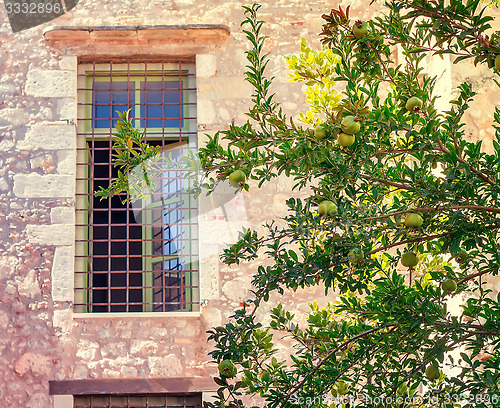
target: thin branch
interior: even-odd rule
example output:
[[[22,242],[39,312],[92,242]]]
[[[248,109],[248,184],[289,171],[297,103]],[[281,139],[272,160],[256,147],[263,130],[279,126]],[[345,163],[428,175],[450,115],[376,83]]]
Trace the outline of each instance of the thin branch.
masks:
[[[462,164],[466,165],[470,169],[472,173],[476,174],[480,179],[494,187],[500,187],[492,180],[486,175],[468,163],[461,157],[457,155],[457,161]],[[441,151],[446,154],[450,154],[450,151],[443,143],[438,136],[436,139]]]
[[[482,270],[475,273],[469,275],[463,278],[459,281],[458,280],[457,285],[460,285],[477,277],[479,277],[491,272],[495,269],[492,268],[487,269],[483,270]]]
[[[406,190],[411,190],[412,186],[409,185],[404,183],[400,183],[392,182],[388,180],[371,176],[363,174],[359,174],[359,177],[364,178],[368,180],[374,181],[379,183],[382,184]]]
[[[384,246],[380,247],[366,253],[365,255],[371,255],[381,251],[389,249],[398,246],[416,242],[426,242],[435,239],[444,237],[449,235],[453,232],[452,231],[444,233],[431,235],[422,237],[409,239],[394,243]]]
[[[331,356],[340,350],[344,348],[350,343],[358,339],[383,329],[397,325],[397,323],[391,323],[384,326],[379,327],[368,330],[357,335],[347,340],[337,347],[329,352],[308,374],[300,381],[298,385],[293,388],[286,396],[280,406],[284,407],[286,403],[296,391],[300,389],[307,379],[309,377],[315,373]]]
[[[365,221],[369,221],[388,218],[392,216],[410,213],[415,212],[426,212],[447,210],[460,209],[468,209],[485,211],[487,212],[500,213],[500,208],[475,205],[459,205],[455,206],[448,206],[426,207],[419,207],[407,210],[398,211],[393,213],[380,215],[380,216],[369,217],[362,219]]]
[[[422,12],[422,16],[425,16],[430,18],[441,19],[447,22],[451,25],[463,31],[467,31],[472,30],[477,31],[477,27],[473,24],[469,23],[469,27],[454,20],[450,19],[444,15],[438,12],[439,9],[435,9],[435,11],[428,10],[412,3],[411,7]],[[474,34],[474,37],[479,40],[485,38],[477,34]],[[453,37],[457,38],[458,36],[456,33]]]
[[[453,233],[453,231],[449,231],[449,232],[438,234],[431,235],[417,238],[409,239],[394,243],[381,247],[375,249],[366,253],[365,255],[371,255],[378,252],[398,246],[416,242],[426,242],[435,239],[444,237],[449,235]],[[500,228],[500,225],[493,225],[491,226],[485,228],[491,230]]]
[[[410,378],[417,372],[422,370],[423,368],[429,361],[429,360],[434,356],[430,355],[425,359],[424,359],[422,363],[416,367],[406,375],[406,378]],[[452,342],[448,347],[452,350],[452,347],[472,336],[473,335],[469,333],[469,334],[463,336],[457,340]],[[396,386],[392,388],[390,392],[385,396],[386,399],[396,392],[400,384],[396,384]],[[377,404],[375,408],[380,408],[380,406],[384,403],[384,399],[382,399],[380,403]]]

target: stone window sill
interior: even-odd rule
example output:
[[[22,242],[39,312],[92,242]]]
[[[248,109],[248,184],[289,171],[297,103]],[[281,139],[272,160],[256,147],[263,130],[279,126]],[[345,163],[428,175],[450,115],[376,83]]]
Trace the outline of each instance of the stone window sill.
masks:
[[[119,318],[121,319],[126,318],[150,318],[154,317],[161,318],[198,318],[201,316],[201,312],[197,311],[198,312],[124,312],[102,313],[73,313],[73,319],[97,319],[102,318],[106,319]]]

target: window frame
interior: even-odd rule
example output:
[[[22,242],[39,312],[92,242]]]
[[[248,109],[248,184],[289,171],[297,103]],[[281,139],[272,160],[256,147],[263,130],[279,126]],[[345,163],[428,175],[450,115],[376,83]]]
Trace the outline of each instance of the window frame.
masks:
[[[80,308],[74,310],[74,316],[141,316],[182,315],[193,316],[200,315],[200,305],[199,224],[197,219],[198,202],[186,194],[190,202],[186,207],[190,213],[195,212],[195,217],[191,213],[187,218],[197,222],[186,224],[190,247],[185,258],[191,265],[196,265],[187,272],[182,270],[177,273],[184,275],[186,300],[179,302],[185,308],[190,306],[190,310],[154,311],[154,288],[151,257],[149,253],[152,242],[148,238],[152,233],[152,224],[148,229],[147,218],[142,224],[142,256],[143,260],[142,311],[110,311],[112,302],[109,294],[106,303],[108,312],[96,312],[91,309],[96,305],[92,302],[90,292],[94,289],[90,281],[93,271],[90,264],[92,260],[91,250],[92,242],[92,196],[89,191],[92,187],[93,179],[89,173],[93,162],[89,156],[88,143],[107,139],[116,132],[116,128],[97,128],[93,126],[94,120],[92,114],[94,107],[93,86],[94,82],[133,82],[135,97],[133,109],[135,124],[140,126],[143,119],[146,125],[146,118],[142,119],[140,114],[143,104],[139,94],[144,91],[140,88],[140,82],[167,82],[174,81],[182,84],[182,97],[180,103],[182,112],[178,115],[183,124],[178,127],[148,128],[146,134],[153,134],[147,140],[161,140],[165,150],[181,145],[190,150],[197,149],[196,100],[196,95],[194,61],[188,62],[115,62],[105,63],[81,63],[78,68],[78,83],[83,86],[83,103],[78,103],[78,118],[83,118],[83,124],[78,120],[77,151],[77,193],[76,197],[77,221],[75,251],[75,278],[74,305]],[[111,268],[108,264],[108,283],[106,287],[109,293],[112,287],[110,279]],[[174,254],[161,256],[163,261],[180,257]],[[154,204],[145,202],[141,208],[146,208]],[[126,71],[120,70],[123,65],[127,67]],[[165,210],[165,200],[160,203]],[[104,70],[105,66],[112,67],[108,71]],[[180,193],[179,200],[183,199],[184,195]],[[138,126],[139,131],[146,130]],[[126,274],[132,272],[127,268]],[[131,307],[127,301],[126,308]],[[79,96],[82,89],[79,85]],[[167,290],[162,286],[163,293]],[[116,79],[113,75],[119,75]]]

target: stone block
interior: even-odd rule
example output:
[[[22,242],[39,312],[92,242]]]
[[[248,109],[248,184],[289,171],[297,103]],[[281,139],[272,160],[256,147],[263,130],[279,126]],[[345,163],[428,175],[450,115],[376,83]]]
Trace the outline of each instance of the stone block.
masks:
[[[76,73],[73,71],[51,70],[32,69],[28,72],[25,87],[26,94],[37,97],[72,97],[76,96]]]
[[[210,77],[214,77],[217,72],[217,67],[215,55],[211,54],[198,54],[196,57],[196,74],[197,78]]]
[[[0,125],[5,124],[12,127],[25,125],[28,121],[29,117],[28,113],[22,108],[5,108],[0,110]]]
[[[31,298],[35,298],[36,296],[41,294],[40,284],[37,276],[34,270],[30,270],[26,276],[22,280],[19,284],[18,289],[20,295],[26,297]]]
[[[54,408],[73,408],[73,395],[56,395],[52,397],[54,402],[53,407]]]
[[[245,81],[243,76],[223,76],[219,77],[216,77],[205,79],[200,78],[197,83],[198,89],[198,100],[217,100],[240,99],[250,99],[253,92],[252,86],[246,81]]]
[[[9,190],[9,185],[6,178],[0,178],[0,192],[5,192]]]
[[[61,120],[70,120],[74,121],[77,116],[77,103],[76,98],[63,98],[58,100],[57,105],[57,117]]]
[[[202,314],[205,325],[209,327],[213,327],[220,326],[222,323],[222,312],[220,308],[216,307],[207,307],[207,308],[203,310],[203,314]]]
[[[244,301],[248,295],[251,288],[251,276],[245,276],[243,277],[239,277],[225,283],[222,288],[222,293],[229,299],[233,301]]]
[[[73,224],[74,222],[75,211],[73,207],[53,207],[50,212],[51,220],[51,224]]]
[[[52,297],[54,301],[73,301],[73,288],[74,260],[74,251],[72,246],[65,246],[61,247],[56,247],[52,270]]]
[[[48,406],[48,397],[46,394],[42,393],[37,393],[33,395],[32,395],[27,405],[26,404],[26,408],[44,408]]]
[[[54,224],[52,225],[28,225],[25,230],[27,236],[30,243],[46,245],[72,245],[74,240],[74,229],[73,225],[63,224]]]
[[[15,141],[10,139],[2,139],[4,140],[0,141],[0,152],[6,152],[13,149],[15,145]],[[0,131],[3,130],[0,126]]]
[[[215,300],[220,298],[219,283],[219,258],[216,252],[214,255],[206,257],[200,255],[200,298],[203,300]],[[218,246],[213,246],[216,247],[218,250]]]
[[[68,56],[65,56],[60,59],[59,66],[62,70],[75,71],[77,70],[77,65],[78,61],[76,56],[72,55]]]
[[[0,311],[0,329],[7,329],[10,319],[7,313],[3,311]]]
[[[194,338],[195,334],[196,334],[197,330],[195,326],[191,324],[185,324],[185,322],[182,323],[184,324],[177,324],[176,333],[176,337],[174,338],[177,338],[177,336],[181,336],[178,338],[186,338],[184,339],[190,338]]]
[[[114,342],[110,343],[107,343],[102,346],[101,351],[101,355],[104,357],[108,358],[112,356],[114,357],[122,355],[128,355],[128,352],[127,347],[125,342]]]
[[[26,352],[15,364],[15,371],[20,377],[24,376],[27,372],[31,370],[35,374],[48,374],[52,365],[50,360],[49,362],[49,357],[41,354],[37,354],[30,352]]]
[[[82,359],[82,360],[91,361],[95,359],[97,355],[97,352],[99,348],[99,344],[98,343],[87,340],[80,340],[78,343],[77,351],[76,353],[76,357],[78,357]]]
[[[3,255],[4,256],[0,256],[0,280],[4,279],[9,278],[16,273],[16,268],[18,268],[21,263],[20,259],[17,257],[13,256],[9,256]]]
[[[24,141],[18,144],[18,149],[40,149],[55,150],[74,149],[76,137],[76,129],[74,125],[69,125],[62,122],[45,122],[43,123],[35,124],[28,129]]]
[[[158,343],[157,341],[147,340],[133,340],[132,343],[130,352],[132,353],[130,354],[145,355],[153,355],[157,354],[158,350]]]
[[[73,373],[73,379],[78,380],[80,380],[88,378],[88,371],[89,371],[87,366],[79,365],[78,365],[74,368]]]
[[[138,376],[138,373],[136,368],[134,367],[123,366],[120,368],[120,372],[122,376],[129,378],[133,378]]]
[[[61,331],[67,334],[70,332],[72,325],[72,309],[65,309],[63,310],[54,310],[53,315],[53,327],[61,329]]]
[[[214,122],[216,117],[216,113],[213,106],[212,102],[208,100],[199,99],[197,102],[197,119],[199,124],[202,125],[210,124]]]
[[[182,364],[178,357],[174,354],[170,354],[168,355],[159,357],[153,356],[148,358],[148,363],[150,370],[151,376],[164,376],[166,377],[180,375],[178,374],[182,373],[183,368]]]
[[[74,197],[75,181],[73,177],[68,175],[41,175],[34,173],[29,174],[18,174],[14,176],[14,193],[17,197],[26,198],[33,198]]]
[[[46,154],[41,156],[35,157],[30,160],[30,165],[33,170],[37,169],[41,169],[45,173],[51,173],[55,168],[53,158],[51,154]]]
[[[75,167],[76,159],[76,155],[74,150],[59,150],[57,153],[57,174],[65,174],[74,176],[76,168]]]

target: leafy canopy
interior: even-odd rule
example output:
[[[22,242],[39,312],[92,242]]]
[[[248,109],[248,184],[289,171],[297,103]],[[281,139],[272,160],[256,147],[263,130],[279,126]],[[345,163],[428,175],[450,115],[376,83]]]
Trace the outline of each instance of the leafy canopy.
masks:
[[[500,44],[497,34],[486,35],[491,19],[477,1],[387,1],[387,11],[368,23],[368,35],[360,40],[353,36],[349,8],[334,10],[323,16],[322,49],[314,52],[302,39],[300,55],[287,58],[293,81],[303,81],[309,110],[297,115],[304,128],[285,116],[270,90],[271,80],[264,75],[268,59],[263,52],[263,22],[257,18],[258,5],[246,8],[245,32],[252,47],[247,53],[250,65],[245,77],[255,87],[248,122],[212,136],[200,153],[205,170],[216,173],[209,188],[238,168],[260,185],[277,176],[294,177],[296,189],[310,188],[314,192],[307,200],[289,199],[285,227],[268,224],[268,235],[260,236],[254,231],[243,231],[239,241],[224,251],[223,260],[230,265],[252,260],[264,252],[272,265],[258,267],[253,280],[255,298],[236,311],[230,323],[209,332],[216,349],[211,353],[215,360],[229,359],[240,367],[236,381],[220,376],[219,401],[208,406],[243,406],[242,393],[260,396],[266,407],[322,406],[349,401],[360,406],[372,407],[391,400],[402,406],[448,406],[461,400],[467,406],[496,406],[500,398],[499,369],[500,299],[485,286],[484,277],[498,275],[499,151],[497,124],[491,153],[486,153],[481,141],[467,141],[464,117],[477,92],[467,83],[460,84],[447,112],[436,110],[435,77],[425,74],[425,57],[439,58],[448,54],[455,64],[467,60],[493,68]],[[297,326],[294,315],[279,304],[272,311],[270,325],[257,320],[258,310],[274,291],[281,294],[320,283],[339,294],[338,300],[321,308],[313,301],[306,327]],[[338,143],[346,116],[361,124],[352,147],[342,147]],[[295,350],[288,361],[277,360],[275,336],[291,338]],[[421,261],[416,267],[403,268],[399,261],[406,252],[415,252]],[[337,209],[334,215],[320,215],[316,207],[324,200],[332,201]],[[463,301],[460,316],[449,314],[447,303],[452,298]],[[422,108],[406,107],[409,98],[419,98]],[[422,226],[413,226],[407,215],[421,216]],[[321,126],[326,134],[319,138],[315,127]],[[404,60],[393,61],[398,49]],[[458,288],[450,292],[450,283],[453,279]],[[498,124],[499,110],[492,111]]]

